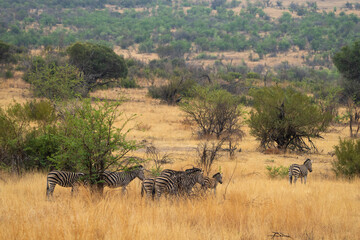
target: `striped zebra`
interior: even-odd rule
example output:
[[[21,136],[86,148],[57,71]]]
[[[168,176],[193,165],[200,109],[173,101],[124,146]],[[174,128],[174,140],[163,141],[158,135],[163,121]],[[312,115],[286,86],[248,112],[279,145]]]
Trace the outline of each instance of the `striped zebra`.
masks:
[[[73,195],[73,192],[77,190],[77,188],[79,185],[79,178],[84,175],[84,173],[80,173],[61,171],[52,171],[48,173],[47,178],[47,187],[46,194],[48,199],[53,196],[53,194],[56,184],[57,184],[63,187],[72,187],[71,192]]]
[[[152,198],[154,199],[156,194],[157,199],[159,199],[162,194],[165,193],[173,195],[176,194],[177,190],[177,186],[175,182],[174,181],[173,177],[165,176],[159,176],[155,178],[154,182],[154,186],[152,190]]]
[[[190,197],[192,190],[192,189],[196,183],[200,183],[202,187],[204,184],[204,179],[203,172],[201,169],[197,168],[193,168],[191,169],[187,169],[184,174],[177,176],[175,180],[177,184],[177,189],[179,194],[185,194]]]
[[[292,180],[294,176],[294,184],[296,184],[297,178],[301,177],[301,182],[302,184],[302,179],[304,176],[304,183],[306,184],[307,177],[308,173],[308,171],[312,172],[312,162],[310,159],[306,159],[306,160],[303,165],[293,164],[289,167],[289,178],[290,184],[292,184]]]
[[[214,195],[216,195],[216,188],[218,184],[218,183],[222,184],[222,174],[219,172],[212,176],[212,178],[206,176],[205,178],[204,176],[204,185],[202,187],[203,190],[212,189],[214,190]]]
[[[152,194],[153,190],[155,186],[154,187],[155,183],[155,178],[147,178],[142,182],[141,191],[141,196],[142,198],[145,192],[148,197],[152,196],[153,198]]]
[[[137,177],[142,181],[145,179],[144,173],[144,169],[142,165],[131,167],[126,171],[120,172],[113,172],[105,171],[102,175],[102,180],[104,180],[105,184],[105,186],[112,188],[122,187],[122,191],[124,195],[127,185],[134,179]]]

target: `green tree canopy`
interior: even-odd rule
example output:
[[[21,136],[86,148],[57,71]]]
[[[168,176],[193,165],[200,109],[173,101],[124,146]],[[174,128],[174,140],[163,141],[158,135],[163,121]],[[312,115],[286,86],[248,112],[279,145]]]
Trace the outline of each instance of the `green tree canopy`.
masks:
[[[115,81],[119,78],[126,78],[128,71],[124,58],[116,54],[111,48],[98,44],[78,42],[68,47],[67,52],[70,58],[70,63],[74,65],[78,68],[84,73],[84,78],[90,90],[99,85],[107,84]],[[102,81],[98,81],[100,78]]]
[[[53,159],[58,169],[79,170],[85,173],[88,181],[92,189],[102,191],[104,186],[101,177],[102,173],[106,170],[118,170],[123,168],[127,164],[122,161],[125,155],[132,150],[136,150],[137,146],[135,141],[126,140],[129,130],[125,130],[126,125],[131,118],[123,121],[118,128],[116,125],[118,118],[121,114],[118,109],[121,103],[117,102],[98,102],[94,104],[90,100],[86,100],[78,104],[75,104],[65,107],[62,115],[62,119],[59,123],[60,138],[62,139],[60,149]]]
[[[356,100],[360,100],[360,40],[350,45],[345,46],[338,52],[333,56],[333,61],[335,65],[344,78],[342,85],[344,89],[346,97],[356,98]]]
[[[261,141],[261,146],[267,148],[275,146],[281,149],[288,149],[305,151],[317,148],[312,141],[313,138],[321,138],[321,133],[325,131],[328,126],[331,119],[331,114],[323,112],[319,106],[312,102],[311,98],[291,88],[283,89],[279,87],[271,87],[252,90],[250,93],[254,100],[254,108],[251,112],[249,121],[250,133]]]

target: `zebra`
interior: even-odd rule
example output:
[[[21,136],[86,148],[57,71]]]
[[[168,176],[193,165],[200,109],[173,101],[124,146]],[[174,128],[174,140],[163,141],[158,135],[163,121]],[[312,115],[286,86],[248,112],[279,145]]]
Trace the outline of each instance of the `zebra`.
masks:
[[[222,174],[219,172],[212,176],[212,178],[206,176],[205,178],[204,176],[204,186],[203,184],[202,188],[205,192],[206,189],[214,189],[214,195],[216,195],[216,188],[218,183],[222,184]]]
[[[119,172],[115,172],[105,171],[102,175],[102,179],[104,182],[105,186],[112,188],[122,187],[122,191],[124,195],[127,185],[134,179],[137,177],[142,181],[145,179],[144,172],[144,167],[141,165],[138,166],[130,167],[127,171]]]
[[[152,194],[152,193],[155,186],[154,187],[155,183],[155,179],[154,177],[152,178],[147,178],[143,180],[141,188],[141,196],[142,198],[145,192],[148,197],[153,195]]]
[[[177,190],[177,186],[175,182],[174,181],[173,177],[169,176],[159,176],[155,178],[154,182],[154,186],[152,190],[152,198],[154,199],[156,194],[157,198],[158,200],[162,194],[165,193],[172,194],[172,195],[176,194]]]
[[[56,184],[57,184],[63,187],[72,187],[71,192],[72,195],[75,190],[76,192],[78,185],[79,187],[79,178],[85,175],[85,174],[80,172],[76,173],[75,172],[57,171],[52,171],[48,173],[47,178],[47,186],[46,195],[48,199],[53,196],[53,194]]]
[[[306,159],[306,160],[303,165],[293,164],[289,167],[289,181],[291,185],[292,183],[292,179],[294,175],[294,184],[296,184],[297,178],[301,177],[301,182],[302,184],[302,179],[304,176],[304,184],[306,184],[307,177],[308,171],[312,172],[312,162],[310,159]]]
[[[203,186],[204,184],[204,179],[203,172],[201,169],[197,168],[193,168],[191,169],[187,169],[184,174],[181,174],[177,176],[175,176],[175,180],[177,187],[177,193],[180,194],[185,194],[188,196],[190,196],[192,189],[197,182]]]

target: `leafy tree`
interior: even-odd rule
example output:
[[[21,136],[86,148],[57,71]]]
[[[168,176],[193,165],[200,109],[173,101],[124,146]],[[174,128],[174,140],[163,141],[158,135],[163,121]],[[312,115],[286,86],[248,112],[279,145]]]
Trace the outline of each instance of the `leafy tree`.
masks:
[[[122,113],[117,112],[121,102],[96,102],[94,105],[89,99],[77,105],[71,105],[64,108],[62,120],[59,123],[59,127],[61,142],[60,149],[53,158],[53,160],[58,169],[76,169],[86,173],[86,178],[92,189],[96,192],[102,193],[104,187],[104,183],[101,179],[102,173],[106,170],[115,170],[124,169],[129,162],[123,160],[124,156],[129,152],[137,149],[137,144],[133,141],[127,140],[127,135],[130,130],[125,129],[126,124],[131,121],[132,117],[126,120],[118,127],[116,126],[118,118]]]
[[[182,104],[181,109],[186,113],[190,120],[196,123],[200,136],[216,136],[218,139],[222,137],[238,136],[241,137],[243,133],[240,129],[239,117],[241,116],[241,112],[238,99],[225,90],[221,89],[213,89],[209,87],[204,87],[198,86],[193,88],[191,95],[194,97]]]
[[[271,87],[252,90],[250,93],[254,100],[254,108],[251,112],[249,121],[250,133],[261,141],[261,146],[265,148],[272,148],[274,145],[280,149],[286,149],[306,151],[317,148],[312,141],[313,138],[321,138],[321,133],[326,130],[331,119],[331,114],[322,111],[320,107],[312,102],[311,98],[290,88],[284,89],[277,87]]]
[[[336,67],[344,78],[341,84],[344,89],[344,95],[348,98],[355,98],[355,102],[360,100],[360,44],[360,40],[353,42],[353,44],[345,46],[338,52],[333,56],[333,62]]]
[[[54,63],[51,65],[47,65],[36,67],[33,72],[29,72],[26,77],[27,81],[32,85],[32,89],[36,97],[45,97],[49,99],[56,100],[63,100],[70,99],[76,97],[82,96],[86,96],[88,92],[85,86],[85,82],[78,69],[72,65],[58,66]]]
[[[2,41],[0,41],[0,64],[15,63],[16,61],[15,57],[14,56],[14,46],[11,45]]]
[[[360,140],[342,140],[340,139],[339,145],[335,146],[335,153],[337,158],[338,159],[333,162],[333,169],[337,175],[341,175],[352,178],[356,176],[360,176]]]
[[[87,88],[90,90],[97,86],[105,85],[110,83],[115,82],[120,78],[126,78],[128,71],[124,58],[120,56],[115,53],[111,48],[96,44],[78,42],[68,47],[67,52],[70,58],[70,63],[74,65],[84,73],[84,79],[87,85]],[[100,79],[103,81],[98,81]]]

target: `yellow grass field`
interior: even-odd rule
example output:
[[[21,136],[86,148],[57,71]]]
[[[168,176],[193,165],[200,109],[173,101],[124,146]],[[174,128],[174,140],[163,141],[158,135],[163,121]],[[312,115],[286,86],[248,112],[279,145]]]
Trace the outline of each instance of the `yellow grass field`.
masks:
[[[140,182],[137,178],[128,187],[127,195],[123,196],[120,189],[105,189],[104,198],[92,197],[85,189],[81,189],[77,196],[71,197],[69,188],[56,187],[53,201],[46,201],[46,173],[28,173],[21,178],[2,174],[0,181],[0,239],[168,239],[271,239],[275,232],[289,236],[293,239],[360,239],[360,179],[349,181],[337,179],[331,169],[331,161],[335,160],[330,154],[340,138],[349,136],[347,128],[333,127],[324,135],[324,139],[315,140],[320,153],[300,155],[288,153],[284,154],[268,155],[258,151],[258,143],[255,138],[249,135],[249,129],[244,127],[246,135],[239,145],[241,152],[237,152],[234,158],[230,159],[227,152],[222,152],[218,161],[214,164],[212,175],[221,167],[224,183],[218,186],[216,198],[212,194],[192,199],[162,199],[157,203],[140,196]],[[129,90],[116,89],[93,93],[93,97],[108,97],[114,99],[124,95],[128,100],[120,107],[126,117],[137,113],[137,118],[128,126],[133,128],[128,138],[140,141],[145,140],[149,144],[155,145],[161,154],[169,154],[174,163],[165,165],[164,168],[183,169],[193,166],[197,157],[196,148],[200,142],[193,134],[190,126],[184,124],[184,114],[176,107],[162,104],[158,101],[146,97],[146,89],[135,89]],[[309,174],[307,186],[303,185],[298,181],[297,185],[290,186],[287,179],[270,179],[267,174],[266,166],[288,166],[292,163],[302,163],[307,158],[314,160],[313,172]],[[0,99],[0,107],[6,106],[14,99],[19,102],[23,102],[31,97],[26,85],[2,82],[1,92],[5,94]],[[145,151],[140,149],[134,155],[146,158]],[[290,239],[276,235],[273,239]],[[151,161],[144,166],[150,169]]]

